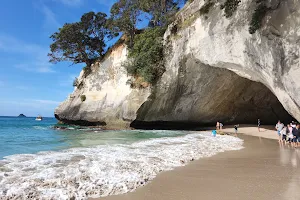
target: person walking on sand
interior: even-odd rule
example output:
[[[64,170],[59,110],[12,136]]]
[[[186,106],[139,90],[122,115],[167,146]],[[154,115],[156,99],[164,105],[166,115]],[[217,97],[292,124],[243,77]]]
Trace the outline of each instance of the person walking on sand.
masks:
[[[260,133],[260,128],[261,124],[260,119],[258,119],[258,130]]]
[[[239,125],[234,125],[235,135],[237,138],[238,129]]]
[[[280,120],[278,120],[278,122],[275,127],[276,128],[279,140],[280,143],[281,140],[281,132],[284,127],[283,122],[282,124]]]

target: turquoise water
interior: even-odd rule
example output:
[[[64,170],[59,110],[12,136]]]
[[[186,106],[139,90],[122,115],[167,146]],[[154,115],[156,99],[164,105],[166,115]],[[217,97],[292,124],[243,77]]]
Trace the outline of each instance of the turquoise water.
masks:
[[[67,127],[73,130],[57,130],[53,129],[57,122],[54,118],[47,118],[40,122],[32,118],[22,118],[0,117],[0,199],[27,199],[31,197],[35,199],[59,199],[63,200],[72,199],[87,199],[91,197],[100,197],[121,194],[133,191],[154,179],[160,172],[169,170],[185,165],[193,160],[214,155],[220,152],[231,150],[238,150],[242,148],[242,141],[236,137],[226,136],[213,137],[210,132],[165,131],[159,130],[139,130],[105,131],[93,129],[80,129],[80,127]]]
[[[42,151],[55,151],[77,147],[88,147],[98,145],[128,144],[138,141],[145,140],[152,138],[171,137],[187,134],[183,132],[175,132],[161,131],[157,132],[137,131],[96,131],[88,129],[84,130],[58,130],[52,129],[57,122],[56,118],[46,118],[42,121],[35,121],[35,118],[2,117],[0,117],[0,161],[3,157],[15,154],[23,154],[36,153]]]

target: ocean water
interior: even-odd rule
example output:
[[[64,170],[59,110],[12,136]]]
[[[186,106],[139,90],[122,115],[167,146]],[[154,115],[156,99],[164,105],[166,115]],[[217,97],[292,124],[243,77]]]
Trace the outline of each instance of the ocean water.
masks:
[[[224,151],[241,149],[243,142],[238,138],[227,136],[212,137],[209,132],[165,131],[152,131],[133,130],[115,131],[104,131],[92,129],[78,129],[78,127],[69,127],[69,130],[53,130],[56,120],[52,118],[47,118],[41,122],[36,121],[32,118],[22,118],[0,117],[0,199],[7,199],[11,198],[22,199],[34,198],[39,199],[86,199],[90,197],[99,197],[130,192],[146,184],[157,176],[160,172],[170,170],[187,164],[192,160],[210,156]]]

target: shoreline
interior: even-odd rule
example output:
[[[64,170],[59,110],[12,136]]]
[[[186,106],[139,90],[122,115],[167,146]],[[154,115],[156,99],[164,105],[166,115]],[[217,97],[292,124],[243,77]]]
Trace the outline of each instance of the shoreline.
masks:
[[[130,193],[100,198],[95,198],[95,200],[140,200],[144,199],[155,200],[198,200],[201,195],[201,199],[224,199],[228,200],[237,199],[276,199],[297,199],[300,195],[300,191],[297,189],[300,178],[300,150],[292,148],[289,146],[279,146],[276,140],[278,139],[275,130],[272,130],[273,126],[261,126],[261,132],[258,132],[257,127],[240,125],[238,137],[244,140],[243,149],[236,151],[228,151],[220,153],[211,157],[199,159],[185,166],[176,168],[173,170],[160,173],[155,179],[143,187],[137,189]],[[229,126],[222,130],[226,133],[234,133],[233,127]]]

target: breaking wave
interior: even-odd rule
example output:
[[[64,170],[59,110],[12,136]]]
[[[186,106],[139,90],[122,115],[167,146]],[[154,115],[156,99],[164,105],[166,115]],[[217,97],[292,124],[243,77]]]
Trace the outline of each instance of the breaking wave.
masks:
[[[223,151],[234,150],[238,150],[242,148],[243,141],[237,138],[229,136],[221,136],[213,137],[208,133],[203,132],[201,133],[194,133],[178,137],[171,137],[158,138],[130,144],[102,145],[90,148],[75,148],[57,152],[49,151],[36,154],[24,154],[9,156],[0,161],[0,193],[1,199],[17,198],[24,199],[32,198],[35,199],[86,199],[89,197],[100,197],[125,193],[130,192],[152,180],[161,172],[174,169],[176,167],[185,165],[192,160],[211,156]]]

